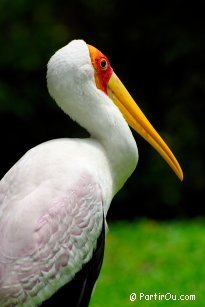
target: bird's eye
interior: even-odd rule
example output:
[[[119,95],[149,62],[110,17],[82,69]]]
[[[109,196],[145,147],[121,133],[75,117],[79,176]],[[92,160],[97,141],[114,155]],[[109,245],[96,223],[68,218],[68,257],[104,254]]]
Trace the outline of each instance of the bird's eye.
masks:
[[[102,58],[104,59],[101,59],[100,64],[101,69],[106,70],[108,66],[108,64],[106,60],[107,59]]]

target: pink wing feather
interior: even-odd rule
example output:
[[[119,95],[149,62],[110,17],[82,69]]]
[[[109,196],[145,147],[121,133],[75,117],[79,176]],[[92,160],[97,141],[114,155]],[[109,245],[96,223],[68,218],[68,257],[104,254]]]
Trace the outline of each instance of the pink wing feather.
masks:
[[[102,196],[100,188],[89,174],[84,174],[62,197],[54,200],[47,208],[46,212],[37,220],[32,231],[28,230],[25,241],[19,243],[13,241],[18,239],[18,228],[21,229],[20,234],[27,229],[21,223],[20,217],[14,222],[6,218],[1,222],[0,229],[0,306],[4,307],[9,306],[36,306],[49,297],[62,286],[71,280],[75,274],[80,270],[84,263],[90,260],[102,227]]]

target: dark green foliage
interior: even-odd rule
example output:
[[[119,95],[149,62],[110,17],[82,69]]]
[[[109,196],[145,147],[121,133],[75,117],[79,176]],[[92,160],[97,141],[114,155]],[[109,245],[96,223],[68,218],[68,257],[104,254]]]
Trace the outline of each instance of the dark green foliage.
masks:
[[[132,218],[138,216],[150,216],[156,218],[172,218],[178,216],[187,216],[204,215],[205,209],[203,198],[205,185],[204,166],[205,142],[204,133],[204,90],[205,80],[204,65],[205,43],[204,37],[205,19],[205,6],[203,1],[190,2],[180,1],[176,3],[172,1],[110,1],[84,0],[70,1],[48,0],[42,1],[20,0],[12,1],[0,0],[0,55],[0,118],[1,140],[1,161],[0,172],[2,176],[23,153],[32,146],[49,139],[60,137],[84,136],[82,129],[68,119],[56,106],[47,93],[46,82],[46,64],[51,55],[58,49],[74,38],[81,38],[97,47],[109,57],[114,69],[151,121],[173,150],[184,171],[185,179],[182,184],[156,153],[136,135],[140,156],[138,168],[115,200],[110,213],[110,218]]]

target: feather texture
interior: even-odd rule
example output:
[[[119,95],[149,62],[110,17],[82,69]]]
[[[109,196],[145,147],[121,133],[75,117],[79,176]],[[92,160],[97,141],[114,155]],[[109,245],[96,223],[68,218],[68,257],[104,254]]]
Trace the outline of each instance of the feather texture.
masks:
[[[76,154],[72,159],[73,163],[76,159],[81,170],[76,177],[72,176],[72,182],[66,182],[66,178],[73,168],[73,164],[69,161],[69,157],[72,153],[72,141],[58,140],[43,144],[47,149],[47,161],[41,154],[42,145],[33,149],[24,156],[10,171],[3,179],[0,186],[2,200],[0,218],[0,306],[36,306],[53,294],[59,288],[71,280],[78,271],[91,259],[97,240],[102,229],[103,205],[103,194],[99,179],[88,171],[86,165],[93,156],[87,157],[87,163],[82,168],[82,163],[86,162],[85,154],[82,161]],[[61,158],[69,147],[67,163]],[[58,170],[58,179],[52,176],[52,169],[55,174]],[[36,160],[40,165],[40,169],[35,165]],[[83,141],[80,148],[85,151]],[[18,184],[18,193],[15,192],[17,182]],[[44,165],[40,163],[42,158],[44,161]],[[28,162],[32,160],[32,168]],[[28,188],[26,183],[30,177]],[[64,166],[61,171],[61,162]],[[54,146],[56,150],[51,150]],[[97,159],[97,150],[95,154]]]
[[[98,237],[96,249],[94,251],[92,257],[82,268],[74,277],[71,281],[63,287],[57,292],[49,299],[45,301],[42,305],[42,307],[64,306],[68,305],[74,307],[87,307],[89,304],[90,298],[95,284],[100,272],[103,260],[104,255],[105,239],[105,221],[103,217],[102,229],[99,237]]]

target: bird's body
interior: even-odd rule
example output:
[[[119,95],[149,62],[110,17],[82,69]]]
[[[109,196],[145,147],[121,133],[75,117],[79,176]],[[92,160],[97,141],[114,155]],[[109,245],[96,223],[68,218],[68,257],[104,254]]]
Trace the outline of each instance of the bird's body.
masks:
[[[4,177],[0,183],[0,306],[37,306],[54,294],[58,289],[68,283],[72,283],[77,275],[86,267],[87,277],[89,273],[88,264],[93,264],[92,257],[97,258],[97,268],[92,281],[91,291],[99,272],[102,262],[104,246],[99,243],[99,238],[103,237],[105,220],[112,198],[135,169],[138,159],[138,153],[136,144],[128,125],[119,109],[115,105],[102,88],[96,86],[99,80],[94,77],[94,71],[88,51],[92,52],[83,41],[73,41],[54,55],[48,65],[48,85],[49,91],[63,110],[90,132],[91,137],[86,139],[58,139],[41,144],[28,151],[10,170]],[[85,305],[83,305],[83,298],[75,306],[87,306],[91,292],[87,296]],[[69,296],[73,293],[67,293],[69,306]]]
[[[44,143],[28,151],[3,178],[0,185],[0,192],[2,204],[0,214],[1,218],[0,229],[1,236],[0,241],[1,248],[0,253],[0,302],[3,307],[5,301],[11,299],[11,289],[19,294],[18,298],[23,299],[26,291],[32,293],[30,301],[37,303],[51,295],[54,289],[56,290],[72,279],[76,272],[80,270],[85,263],[91,259],[98,238],[102,229],[103,218],[106,214],[113,196],[113,180],[106,155],[98,141],[91,139],[78,140],[60,139]],[[45,278],[52,278],[49,284],[45,286]],[[27,307],[28,302],[25,301]]]
[[[31,296],[35,304],[47,297],[73,277],[91,257],[98,237],[102,228],[103,205],[104,197],[99,178],[86,165],[92,158],[92,150],[89,151],[91,157],[77,158],[87,150],[85,143],[80,145],[81,153],[75,153],[76,141],[57,140],[40,145],[28,152],[10,171],[2,180],[0,188],[4,206],[1,206],[1,216],[0,231],[1,235],[0,268],[1,277],[0,282],[0,305],[4,306],[4,300],[14,304],[11,291],[18,294],[18,298],[23,300],[26,290]],[[49,284],[45,286],[45,278],[51,278]],[[25,301],[26,307],[29,301]]]

